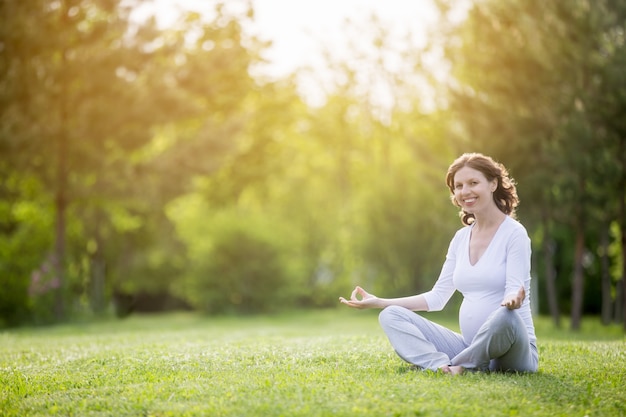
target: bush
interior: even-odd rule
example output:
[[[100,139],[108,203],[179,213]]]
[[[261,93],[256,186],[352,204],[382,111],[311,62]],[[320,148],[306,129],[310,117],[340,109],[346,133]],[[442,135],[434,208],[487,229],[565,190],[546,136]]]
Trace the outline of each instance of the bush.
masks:
[[[41,267],[46,265],[46,252],[52,245],[52,209],[48,200],[32,198],[34,193],[40,191],[39,184],[28,178],[20,181],[8,175],[0,185],[0,328],[17,325],[33,320],[37,322],[48,322],[54,319],[52,307],[56,284],[48,271],[40,271]]]
[[[174,290],[178,295],[196,309],[210,313],[255,313],[275,311],[288,304],[290,286],[286,252],[284,243],[280,241],[278,233],[272,233],[272,225],[239,218],[226,216],[219,219],[209,228],[209,235],[204,236],[204,242],[189,249],[190,264],[184,277]],[[192,245],[199,240],[193,239],[187,243]]]

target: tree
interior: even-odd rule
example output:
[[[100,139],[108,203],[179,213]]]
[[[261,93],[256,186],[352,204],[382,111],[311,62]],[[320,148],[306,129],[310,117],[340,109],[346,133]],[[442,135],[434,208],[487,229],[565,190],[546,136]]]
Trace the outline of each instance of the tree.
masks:
[[[63,316],[68,291],[81,291],[82,274],[89,275],[96,311],[103,308],[103,294],[112,285],[104,283],[105,275],[127,275],[111,267],[131,264],[110,257],[123,255],[114,249],[122,234],[141,234],[142,218],[159,211],[165,202],[184,191],[195,175],[207,172],[228,148],[230,131],[237,128],[231,115],[253,84],[248,69],[255,57],[242,44],[240,27],[236,19],[226,17],[218,4],[214,23],[207,24],[194,14],[185,15],[180,28],[167,31],[157,30],[154,20],[138,23],[129,20],[132,3],[113,0],[65,0],[34,2],[1,2],[3,67],[2,119],[5,123],[0,146],[10,158],[7,170],[32,176],[40,181],[54,203],[55,227],[53,250],[59,285],[55,310],[58,318]],[[81,220],[74,241],[68,242],[68,213]],[[169,146],[163,153],[163,133],[172,132],[177,146]],[[145,197],[159,197],[158,201],[143,201],[143,192],[151,192]],[[199,157],[202,152],[212,156],[211,163]],[[85,255],[89,261],[89,267],[81,267]],[[171,181],[163,181],[169,174]]]

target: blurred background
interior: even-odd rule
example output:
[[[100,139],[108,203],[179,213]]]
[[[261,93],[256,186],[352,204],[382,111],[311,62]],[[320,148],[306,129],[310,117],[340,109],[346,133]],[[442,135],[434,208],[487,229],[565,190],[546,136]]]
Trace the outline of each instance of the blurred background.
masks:
[[[602,323],[624,322],[626,307],[624,286],[626,223],[626,2],[615,0],[467,0],[371,1],[201,0],[0,0],[0,327],[144,312],[192,310],[210,314],[251,314],[333,306],[357,284],[382,297],[402,296],[428,290],[436,280],[452,235],[461,225],[444,181],[447,166],[462,152],[482,152],[505,164],[517,181],[521,204],[518,215],[533,240],[534,310],[577,329],[584,315],[602,316]]]

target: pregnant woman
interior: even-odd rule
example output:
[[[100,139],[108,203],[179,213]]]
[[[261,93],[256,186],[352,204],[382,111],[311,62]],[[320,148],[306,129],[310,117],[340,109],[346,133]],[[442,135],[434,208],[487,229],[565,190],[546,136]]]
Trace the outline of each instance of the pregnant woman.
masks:
[[[504,166],[485,155],[474,153],[463,155],[453,162],[447,171],[446,181],[451,193],[452,202],[461,209],[462,227],[452,239],[439,277],[430,291],[407,297],[386,299],[377,297],[357,285],[348,300],[340,296],[340,302],[354,308],[381,308],[380,323],[394,349],[403,360],[423,369],[437,370],[455,375],[467,370],[536,372],[538,367],[538,355],[533,321],[530,306],[530,274],[531,254],[530,241],[526,229],[514,218],[518,200],[515,184]],[[428,320],[415,312],[440,311],[457,289],[464,297],[459,313],[460,334]]]

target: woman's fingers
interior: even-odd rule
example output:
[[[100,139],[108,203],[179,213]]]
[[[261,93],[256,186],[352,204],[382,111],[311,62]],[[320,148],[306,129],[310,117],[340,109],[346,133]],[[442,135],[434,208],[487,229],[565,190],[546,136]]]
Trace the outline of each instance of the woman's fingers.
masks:
[[[351,295],[351,300],[354,301],[362,301],[369,296],[369,292],[368,294],[364,289],[359,286],[356,286]]]
[[[357,286],[353,291],[351,295],[351,300],[357,300],[357,295],[361,294],[362,289],[361,288]]]
[[[521,308],[526,296],[525,289],[522,285],[518,291],[517,295],[510,298],[509,299],[505,299],[501,305],[506,307],[511,310]]]
[[[375,298],[370,294],[366,292],[362,287],[356,286],[354,290],[353,290],[349,299],[340,296],[339,299],[340,302],[350,307],[362,309],[366,308],[370,308],[372,299]]]
[[[358,303],[362,300],[359,300],[358,296],[361,295],[363,290],[359,287],[357,286],[352,292],[349,300],[345,298],[340,296],[339,299],[340,302],[349,306],[354,307],[358,307]]]

